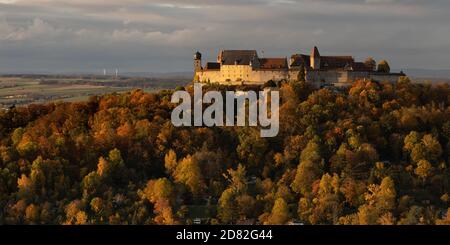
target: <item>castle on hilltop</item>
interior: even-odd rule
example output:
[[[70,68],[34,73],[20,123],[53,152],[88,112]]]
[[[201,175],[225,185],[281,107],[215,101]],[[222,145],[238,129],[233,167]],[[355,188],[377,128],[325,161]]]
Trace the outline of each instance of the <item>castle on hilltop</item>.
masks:
[[[303,76],[304,80],[318,87],[333,85],[334,86],[348,86],[356,80],[363,79],[371,79],[379,81],[385,81],[396,82],[398,78],[406,75],[402,72],[398,73],[391,73],[387,62],[378,65],[378,70],[375,61],[356,62],[352,56],[321,56],[317,47],[314,47],[310,55],[300,54],[296,54],[292,55],[288,62],[287,58],[259,58],[256,50],[224,50],[219,53],[216,62],[207,62],[204,67],[202,64],[202,54],[198,52],[195,53],[194,58],[195,80],[204,83],[217,83],[231,85],[237,85],[246,84],[250,85],[263,84],[269,81],[289,81],[298,80],[300,76]],[[300,74],[301,69],[305,72]]]

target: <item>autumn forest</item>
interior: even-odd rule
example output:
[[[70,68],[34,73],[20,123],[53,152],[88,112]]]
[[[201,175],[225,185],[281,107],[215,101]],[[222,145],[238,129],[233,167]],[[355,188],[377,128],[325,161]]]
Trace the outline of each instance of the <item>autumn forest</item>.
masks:
[[[397,225],[410,224],[450,224],[450,84],[420,84],[403,77],[396,83],[369,81],[359,81],[344,90],[314,89],[304,82],[287,82],[279,84],[265,84],[280,90],[280,133],[274,138],[261,138],[259,127],[174,127],[170,120],[171,111],[177,105],[170,103],[172,89],[149,94],[138,89],[127,93],[95,96],[84,102],[63,102],[31,105],[0,111],[0,224],[193,224],[197,219],[203,224],[333,224],[346,225],[369,224]],[[203,89],[227,89],[218,85],[208,85]],[[177,88],[193,93],[192,85]]]

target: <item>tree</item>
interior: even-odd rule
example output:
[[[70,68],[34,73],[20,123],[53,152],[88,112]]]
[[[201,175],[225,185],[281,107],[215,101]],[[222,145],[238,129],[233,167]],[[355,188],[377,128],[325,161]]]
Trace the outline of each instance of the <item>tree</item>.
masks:
[[[20,127],[16,128],[13,132],[11,136],[12,144],[14,145],[18,145],[20,142],[22,138],[24,133],[24,129]]]
[[[175,220],[175,219],[173,215],[172,208],[169,203],[170,202],[166,199],[159,199],[155,204],[154,210],[157,215],[154,219],[157,225],[158,224],[171,225],[179,223]]]
[[[166,178],[159,178],[161,179],[153,180],[149,180],[147,183],[146,187],[143,191],[145,198],[149,200],[150,202],[155,203],[159,200],[161,199],[165,199],[170,200],[174,197],[174,188],[170,181]]]
[[[66,217],[65,225],[66,224],[72,224],[79,225],[86,224],[88,220],[87,214],[83,211],[83,205],[80,200],[74,200],[67,205],[65,209]]]
[[[420,140],[420,136],[416,131],[412,131],[405,137],[404,142],[404,150],[408,151],[410,152],[419,141]]]
[[[192,158],[189,154],[187,157],[183,158],[176,168],[173,174],[174,178],[177,183],[181,183],[187,186],[190,191],[194,194],[200,194],[205,187],[200,169],[196,161]]]
[[[237,218],[237,214],[235,202],[235,193],[233,189],[229,188],[224,191],[219,199],[218,204],[218,216],[224,224],[229,224],[236,220]]]
[[[377,224],[377,222],[379,218],[379,212],[373,207],[369,205],[363,205],[359,207],[357,215],[357,220],[358,220],[356,224],[363,225],[372,225]]]
[[[432,166],[427,160],[423,160],[418,161],[417,166],[415,170],[416,175],[421,178],[423,182],[430,176],[432,168]]]
[[[174,194],[174,189],[170,181],[166,178],[160,178],[160,179],[148,181],[146,188],[143,191],[143,197],[149,201],[154,204],[154,211],[156,215],[154,221],[158,224],[165,224],[169,225],[178,223],[175,219],[173,215],[172,207],[171,202],[173,202]]]
[[[30,204],[26,209],[25,213],[25,217],[27,221],[31,224],[36,224],[39,220],[39,209],[36,205],[32,204]]]
[[[319,186],[318,194],[320,195],[324,195],[335,194],[339,193],[339,177],[336,173],[332,176],[331,176],[327,173],[323,175],[320,181]]]
[[[437,225],[450,225],[450,208],[447,209],[447,213],[446,217],[441,218],[443,219],[438,219],[436,222]]]
[[[164,160],[166,171],[170,174],[174,172],[177,166],[177,158],[176,154],[173,150],[169,150],[169,151],[165,156]]]
[[[96,197],[91,200],[90,205],[91,210],[98,215],[102,215],[101,214],[103,210],[103,200],[101,198],[97,197]]]
[[[303,63],[300,66],[298,76],[297,78],[298,82],[305,82],[306,80],[306,69]]]
[[[389,217],[392,215],[391,211],[395,209],[396,205],[396,194],[395,185],[393,181],[390,177],[385,177],[382,181],[380,185],[372,184],[368,186],[367,191],[364,196],[366,203],[358,208],[358,223],[363,225],[372,224],[378,224],[381,222],[386,223],[393,222],[393,217]]]
[[[98,172],[93,171],[84,177],[81,183],[83,197],[87,197],[86,198],[96,195],[100,190],[101,182],[101,177],[98,173]]]
[[[431,161],[438,161],[442,153],[442,148],[439,142],[434,136],[430,134],[427,134],[423,136],[421,144],[422,143],[423,144],[427,153],[427,159]]]
[[[306,147],[302,150],[300,158],[301,161],[306,161],[308,160],[313,162],[317,164],[319,164],[321,161],[322,160],[320,147],[316,139],[314,139],[309,142],[308,143]]]
[[[299,193],[306,195],[312,191],[312,186],[313,182],[319,178],[321,173],[319,165],[322,159],[320,155],[320,148],[318,144],[312,139],[301,153],[300,160],[300,164],[298,165],[296,174],[294,180],[291,185],[294,192]]]
[[[389,73],[390,71],[390,67],[387,61],[385,60],[381,60],[378,64],[378,65],[377,71],[380,72],[385,73]]]
[[[38,145],[34,142],[32,138],[29,134],[25,133],[17,146],[17,150],[21,156],[26,157],[28,158],[33,156],[36,152],[38,149]]]
[[[32,182],[30,178],[29,178],[24,174],[23,173],[19,179],[18,177],[17,184],[19,197],[24,198],[30,197],[33,193],[34,190]]]
[[[122,171],[125,169],[125,165],[120,152],[118,149],[114,149],[109,152],[109,155],[107,159],[100,157],[99,160],[97,167],[97,174],[101,177],[108,180],[116,180],[116,181],[122,178],[123,178],[125,173]]]
[[[101,157],[100,156],[97,166],[97,174],[101,177],[105,177],[110,175],[111,171],[111,167],[109,163],[105,158]]]
[[[413,131],[405,137],[404,144],[404,150],[410,153],[411,159],[415,162],[422,160],[426,160],[431,162],[435,162],[439,160],[439,159],[442,154],[442,148],[438,140],[431,134],[427,134],[422,136],[418,133]]]
[[[312,202],[310,206],[310,214],[307,220],[312,224],[333,224],[338,222],[339,215],[342,213],[342,206],[341,201],[339,197],[339,177],[335,173],[333,177],[327,173],[322,176],[322,177],[318,184],[319,185],[315,184],[314,191],[314,196]]]
[[[263,86],[264,88],[277,87],[277,84],[272,80],[267,81],[266,84],[265,82]]]
[[[229,188],[233,189],[235,193],[243,194],[247,192],[246,168],[243,165],[239,164],[236,170],[231,169],[227,169],[228,175],[224,175],[226,179],[230,182]]]
[[[276,200],[269,218],[268,223],[268,224],[277,225],[281,225],[286,224],[289,219],[290,219],[289,210],[288,206],[286,202],[283,198],[278,198]]]
[[[255,207],[256,203],[255,199],[252,196],[245,194],[241,195],[236,197],[236,201],[238,208],[238,212],[241,217],[247,218],[252,217],[253,213],[255,213]]]
[[[369,68],[372,72],[373,71],[376,69],[376,64],[377,66],[375,59],[374,61],[373,57],[368,57],[364,62],[365,66]]]
[[[317,180],[320,175],[320,170],[316,164],[310,160],[306,160],[299,163],[294,180],[291,185],[291,189],[292,188],[294,192],[299,193],[303,195],[306,195],[312,191],[312,185],[315,180]]]
[[[420,220],[423,212],[423,208],[415,205],[413,206],[411,206],[402,219],[399,220],[398,224],[401,225],[416,225],[421,223],[421,221]]]
[[[239,140],[239,144],[236,149],[238,155],[242,161],[247,163],[251,166],[259,166],[261,163],[266,153],[268,145],[266,138],[260,137],[260,131],[253,127],[245,127],[241,129],[240,128],[238,136]]]
[[[385,177],[382,181],[380,185],[380,188],[378,193],[376,193],[377,199],[377,204],[378,208],[385,210],[391,210],[395,208],[396,202],[396,193],[394,181],[389,177]]]

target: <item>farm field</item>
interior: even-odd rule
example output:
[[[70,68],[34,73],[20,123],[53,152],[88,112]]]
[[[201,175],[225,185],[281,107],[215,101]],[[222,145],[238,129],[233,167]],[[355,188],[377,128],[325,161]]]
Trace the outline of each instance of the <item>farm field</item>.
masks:
[[[180,79],[173,81],[167,79],[147,78],[124,78],[116,79],[101,77],[75,77],[43,76],[2,76],[0,79],[0,108],[9,108],[13,106],[22,106],[35,103],[44,103],[58,101],[63,101],[70,102],[87,100],[91,96],[113,93],[120,93],[139,88],[149,92],[174,88],[179,85],[185,84],[187,80]]]

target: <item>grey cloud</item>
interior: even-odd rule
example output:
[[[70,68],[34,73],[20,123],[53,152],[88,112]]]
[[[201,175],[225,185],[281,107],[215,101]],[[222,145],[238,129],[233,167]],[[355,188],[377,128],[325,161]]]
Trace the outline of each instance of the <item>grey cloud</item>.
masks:
[[[236,0],[160,0],[153,1],[135,0],[122,1],[114,0],[76,0],[21,0],[11,4],[0,4],[0,72],[17,71],[48,70],[81,71],[91,72],[107,67],[119,66],[129,71],[174,71],[191,69],[191,53],[197,49],[205,53],[205,57],[213,60],[219,49],[235,48],[264,50],[266,55],[283,57],[295,52],[308,52],[313,45],[318,45],[322,53],[355,55],[359,60],[371,55],[379,59],[388,58],[394,68],[414,67],[433,68],[448,68],[447,55],[450,51],[450,28],[447,24],[450,20],[447,13],[450,8],[448,1],[392,0]]]

